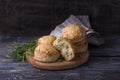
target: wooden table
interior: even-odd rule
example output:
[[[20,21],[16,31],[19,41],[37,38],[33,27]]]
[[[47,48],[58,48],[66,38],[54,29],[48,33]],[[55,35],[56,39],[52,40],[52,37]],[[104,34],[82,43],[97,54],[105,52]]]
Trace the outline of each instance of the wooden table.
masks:
[[[20,40],[24,42],[25,41],[33,39],[37,39],[36,38],[22,37],[15,38],[11,38],[1,39],[0,42],[0,80],[120,80],[120,36],[108,36],[103,38],[106,40],[106,43],[100,47],[92,46],[89,45],[90,57],[88,61],[88,62],[81,66],[80,67],[68,70],[57,71],[53,71],[41,70],[35,68],[28,63],[26,62],[21,65],[21,63],[13,61],[10,59],[8,59],[4,56],[10,52],[10,50],[7,46],[12,42],[16,40]]]

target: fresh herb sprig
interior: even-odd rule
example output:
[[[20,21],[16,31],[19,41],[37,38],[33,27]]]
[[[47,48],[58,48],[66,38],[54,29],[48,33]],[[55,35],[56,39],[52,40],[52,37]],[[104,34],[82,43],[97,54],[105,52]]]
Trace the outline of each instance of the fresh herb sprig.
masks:
[[[7,55],[7,57],[12,59],[15,60],[24,62],[25,58],[26,58],[26,54],[31,55],[33,55],[35,47],[37,46],[37,40],[33,40],[35,41],[29,41],[24,44],[16,43],[14,45],[12,48],[12,49],[11,53]]]

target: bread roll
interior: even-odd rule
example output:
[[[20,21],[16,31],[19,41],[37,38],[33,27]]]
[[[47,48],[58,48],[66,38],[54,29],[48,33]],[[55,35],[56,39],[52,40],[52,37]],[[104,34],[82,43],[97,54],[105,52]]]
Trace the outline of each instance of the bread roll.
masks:
[[[86,32],[86,30],[82,27],[78,25],[74,24],[71,24],[62,29],[62,37],[70,40],[73,42],[78,42],[84,38],[85,38]]]
[[[54,41],[53,45],[61,52],[61,54],[66,61],[70,61],[70,60],[74,59],[75,55],[73,47],[70,41],[66,39],[62,38],[58,38]]]
[[[35,48],[34,55],[34,59],[38,61],[45,62],[53,62],[57,60],[58,60],[59,56],[60,58],[60,53],[51,45],[46,44],[42,44],[40,45]]]
[[[43,44],[52,44],[53,42],[56,38],[54,35],[45,35],[47,36],[42,36],[42,37],[38,39],[38,45]]]

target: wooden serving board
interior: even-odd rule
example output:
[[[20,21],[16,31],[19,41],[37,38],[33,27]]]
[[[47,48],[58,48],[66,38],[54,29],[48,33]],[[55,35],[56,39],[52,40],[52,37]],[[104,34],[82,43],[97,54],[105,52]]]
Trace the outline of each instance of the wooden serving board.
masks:
[[[75,59],[71,61],[67,61],[63,60],[64,61],[58,61],[50,63],[46,63],[34,60],[33,56],[30,56],[26,55],[26,58],[29,63],[35,67],[41,69],[54,70],[60,70],[73,68],[77,67],[81,65],[87,61],[89,57],[89,52],[87,51],[83,53],[82,52],[81,56],[74,57],[76,58]]]

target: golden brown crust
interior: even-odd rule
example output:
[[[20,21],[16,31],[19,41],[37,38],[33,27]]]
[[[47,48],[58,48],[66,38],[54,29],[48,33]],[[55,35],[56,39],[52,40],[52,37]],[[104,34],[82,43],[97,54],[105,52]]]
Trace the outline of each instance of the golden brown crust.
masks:
[[[38,39],[38,45],[43,44],[52,44],[53,42],[56,38],[54,35],[45,35],[47,36],[42,36],[42,37]]]
[[[60,53],[51,45],[46,44],[42,44],[40,45],[35,48],[34,55],[34,59],[42,62],[53,62],[57,60],[60,56]]]
[[[83,39],[82,41],[75,43],[74,42],[74,47],[75,53],[79,53],[84,52],[88,49],[88,43],[86,39]]]
[[[85,37],[86,31],[84,28],[78,25],[74,24],[71,24],[62,29],[62,37],[68,39],[72,41],[77,41],[84,37]]]

